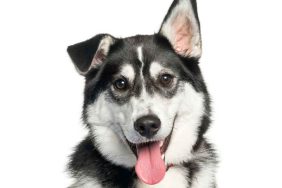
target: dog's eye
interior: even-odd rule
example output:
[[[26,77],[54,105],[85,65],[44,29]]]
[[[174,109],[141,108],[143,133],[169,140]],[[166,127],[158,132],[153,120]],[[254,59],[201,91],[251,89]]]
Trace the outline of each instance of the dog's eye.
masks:
[[[128,89],[128,83],[126,79],[124,78],[120,78],[116,80],[115,80],[113,84],[115,89],[117,90],[124,91],[127,89]]]
[[[162,85],[162,86],[167,87],[171,86],[173,79],[174,78],[173,75],[172,75],[165,73],[166,74],[162,74],[159,76],[159,80]]]

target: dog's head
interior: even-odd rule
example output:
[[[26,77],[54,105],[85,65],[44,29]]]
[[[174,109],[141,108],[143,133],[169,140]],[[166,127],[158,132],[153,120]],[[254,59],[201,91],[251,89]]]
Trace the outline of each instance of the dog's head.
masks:
[[[196,2],[192,0],[175,0],[168,12],[161,26],[159,33],[153,35],[124,38],[116,38],[108,34],[100,34],[86,41],[68,47],[68,52],[79,73],[86,77],[83,117],[90,130],[94,143],[104,157],[113,163],[127,167],[136,166],[136,170],[139,177],[145,179],[151,177],[145,177],[142,167],[148,167],[155,168],[153,164],[148,164],[148,159],[159,162],[165,160],[166,164],[179,164],[188,160],[199,138],[203,135],[207,128],[209,119],[209,103],[207,91],[198,65],[198,61],[201,55],[201,42],[200,27],[197,13]],[[165,167],[161,164],[156,171],[152,172],[153,180],[143,180],[151,184],[157,183],[163,175]]]

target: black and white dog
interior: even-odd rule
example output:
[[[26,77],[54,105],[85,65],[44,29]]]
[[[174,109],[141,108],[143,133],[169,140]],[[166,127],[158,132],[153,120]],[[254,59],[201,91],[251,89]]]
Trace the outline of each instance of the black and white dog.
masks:
[[[69,168],[76,182],[70,188],[215,188],[215,180],[216,157],[212,146],[206,140],[204,136],[210,124],[210,102],[208,92],[201,73],[198,60],[201,56],[201,41],[200,26],[198,18],[196,0],[174,0],[157,34],[143,36],[139,35],[127,38],[116,38],[108,34],[100,34],[88,40],[68,47],[68,52],[79,73],[86,77],[83,112],[83,119],[89,130],[89,136],[78,145],[70,161]]]

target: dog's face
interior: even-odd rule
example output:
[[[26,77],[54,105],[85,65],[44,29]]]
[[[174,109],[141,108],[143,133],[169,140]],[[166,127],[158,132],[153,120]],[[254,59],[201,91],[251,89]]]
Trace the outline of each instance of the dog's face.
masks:
[[[86,79],[84,109],[83,113],[84,121],[88,126],[95,143],[102,155],[116,164],[131,167],[136,166],[136,161],[143,146],[152,143],[158,143],[166,164],[179,164],[189,159],[192,149],[195,145],[198,138],[202,136],[206,129],[204,121],[208,121],[209,106],[208,95],[198,65],[198,60],[201,55],[201,46],[200,29],[195,2],[188,0],[175,0],[166,17],[158,34],[147,36],[136,36],[122,39],[118,39],[106,34],[98,35],[91,39],[69,47],[68,51],[77,69]]]

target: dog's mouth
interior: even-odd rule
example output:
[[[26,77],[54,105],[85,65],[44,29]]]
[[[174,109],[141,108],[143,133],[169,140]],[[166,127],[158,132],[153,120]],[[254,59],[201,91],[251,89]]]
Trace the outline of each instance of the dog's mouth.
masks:
[[[154,141],[152,141],[144,143],[136,144],[132,143],[126,139],[127,142],[130,148],[137,158],[138,158],[138,148],[149,147],[150,145],[158,143],[158,146],[159,144],[162,159],[165,160],[165,153],[169,145],[170,139],[171,139],[172,131],[171,132],[164,140]]]
[[[170,135],[163,140],[157,141],[148,142],[139,144],[134,144],[127,141],[131,149],[136,156],[137,157],[137,161],[135,167],[135,171],[140,180],[147,184],[152,185],[159,183],[164,177],[167,170],[168,169],[165,164],[165,153],[169,145],[170,140],[172,132]]]
[[[132,151],[136,156],[137,157],[137,161],[135,167],[135,171],[137,175],[140,180],[147,184],[152,185],[159,183],[164,177],[166,172],[171,165],[167,166],[166,167],[165,160],[165,153],[169,145],[171,138],[174,126],[173,127],[169,135],[163,140],[153,141],[144,143],[136,144],[132,143],[127,140],[128,144]]]

